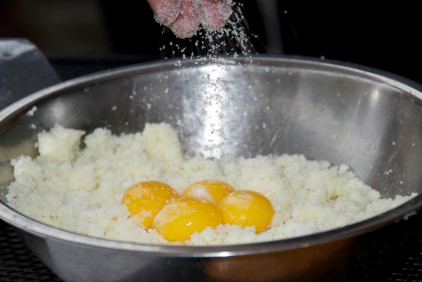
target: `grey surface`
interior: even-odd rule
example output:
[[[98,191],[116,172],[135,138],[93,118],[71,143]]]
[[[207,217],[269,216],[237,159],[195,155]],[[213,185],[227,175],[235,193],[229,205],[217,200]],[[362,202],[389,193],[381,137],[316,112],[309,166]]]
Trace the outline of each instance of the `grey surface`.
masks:
[[[176,127],[187,151],[191,153],[198,152],[210,157],[217,157],[224,151],[246,156],[274,153],[302,153],[311,158],[328,160],[335,164],[347,163],[365,181],[387,197],[421,191],[419,170],[422,138],[420,92],[416,89],[386,77],[340,65],[333,65],[318,61],[272,58],[254,58],[253,63],[239,59],[236,65],[217,65],[206,62],[199,65],[186,61],[179,68],[176,61],[130,68],[98,76],[92,76],[64,83],[34,94],[0,112],[0,154],[3,189],[11,179],[11,171],[5,164],[11,157],[23,153],[34,154],[33,145],[35,133],[58,122],[65,126],[91,130],[99,126],[109,126],[115,133],[142,130],[144,123],[166,121]],[[290,250],[340,241],[381,227],[397,220],[420,207],[422,201],[418,198],[378,218],[335,231],[291,240],[239,246],[184,248],[121,243],[86,237],[51,228],[32,221],[14,212],[5,205],[0,205],[2,217],[23,230],[28,243],[48,266],[66,280],[114,280],[134,278],[170,278],[170,273],[182,278],[187,273],[198,273],[193,278],[209,276],[209,260],[213,257],[229,257],[217,263],[224,266],[240,255],[251,255],[251,266],[263,258],[256,254],[276,252],[278,257],[292,255]],[[24,115],[34,104],[38,109],[33,118]],[[302,275],[311,274],[316,270],[311,267]],[[30,129],[30,125],[36,125],[36,130]]]
[[[40,50],[29,41],[21,38],[0,38],[0,110],[11,103],[20,99],[33,92],[42,88],[56,84],[60,82],[60,80],[51,66]]]

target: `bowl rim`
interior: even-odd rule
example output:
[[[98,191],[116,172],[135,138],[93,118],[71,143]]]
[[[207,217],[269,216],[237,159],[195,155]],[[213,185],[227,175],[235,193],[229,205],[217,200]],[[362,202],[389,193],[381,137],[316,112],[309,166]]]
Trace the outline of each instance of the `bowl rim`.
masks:
[[[61,241],[71,244],[130,252],[141,252],[156,256],[189,257],[226,257],[268,253],[303,248],[327,243],[353,237],[376,230],[414,215],[422,208],[422,195],[418,195],[399,206],[371,218],[342,227],[317,233],[296,237],[271,241],[227,245],[207,246],[191,246],[167,245],[127,242],[89,236],[68,231],[37,221],[17,211],[2,201],[0,205],[0,218],[24,233],[28,233],[48,240]],[[37,91],[13,103],[0,111],[0,126],[13,116],[19,115],[24,113],[38,102],[72,87],[78,87],[88,83],[99,82],[129,75],[146,73],[181,67],[198,67],[197,61],[193,60],[170,59],[170,60],[143,63],[120,67],[78,77]],[[380,70],[355,64],[329,60],[294,56],[260,56],[229,58],[236,63],[246,67],[257,64],[262,67],[295,64],[319,69],[334,70],[341,73],[375,79],[382,83],[386,83],[405,91],[416,98],[422,100],[422,88],[420,84],[402,77]],[[203,65],[221,65],[221,61],[216,62],[209,58],[201,61]]]

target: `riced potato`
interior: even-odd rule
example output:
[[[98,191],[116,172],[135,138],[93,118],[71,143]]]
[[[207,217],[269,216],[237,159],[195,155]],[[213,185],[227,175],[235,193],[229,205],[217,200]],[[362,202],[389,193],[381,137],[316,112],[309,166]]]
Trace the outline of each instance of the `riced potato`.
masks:
[[[82,131],[55,126],[50,131],[39,133],[37,145],[40,153],[38,157],[20,156],[12,161],[15,179],[8,188],[7,200],[9,205],[32,218],[63,229],[92,236],[125,241],[159,244],[213,245],[245,243],[289,238],[336,228],[365,219],[397,206],[413,196],[398,196],[393,199],[381,199],[379,193],[363,183],[345,165],[333,166],[326,161],[307,160],[303,155],[257,156],[253,158],[236,157],[227,155],[218,160],[207,159],[201,156],[185,157],[176,132],[169,124],[146,124],[143,132],[131,134],[112,135],[108,129],[100,128],[87,135]],[[122,198],[128,188],[142,181],[158,181],[168,184],[181,195],[191,184],[209,179],[220,180],[230,184],[236,190],[246,190],[258,192],[271,201],[274,211],[270,225],[263,232],[257,232],[253,226],[219,224],[215,227],[207,227],[200,232],[193,233],[188,240],[176,243],[165,239],[154,228],[140,228],[138,219],[131,215],[126,205],[122,204]]]

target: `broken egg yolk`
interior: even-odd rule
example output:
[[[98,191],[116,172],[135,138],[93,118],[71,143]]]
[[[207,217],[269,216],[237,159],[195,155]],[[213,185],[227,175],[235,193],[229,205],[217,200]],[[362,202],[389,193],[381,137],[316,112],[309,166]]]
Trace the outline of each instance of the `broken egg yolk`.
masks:
[[[243,227],[250,226],[254,226],[257,233],[264,231],[271,222],[274,214],[273,206],[269,200],[261,194],[253,191],[238,190],[229,194],[220,202],[219,206],[223,216],[223,224],[241,225]]]
[[[140,226],[147,228],[151,227],[154,218],[161,209],[172,200],[178,198],[179,194],[170,186],[164,183],[156,181],[144,181],[136,184],[127,189],[123,196],[121,202],[126,205],[131,215],[138,216]]]
[[[184,241],[189,239],[190,235],[196,232],[200,232],[207,227],[214,228],[222,222],[222,214],[218,207],[214,204],[208,201],[192,198],[179,198],[166,205],[155,217],[152,224],[152,228],[156,229],[158,233],[166,239],[172,241]]]
[[[234,188],[229,184],[223,181],[217,180],[204,180],[202,181],[196,182],[188,186],[184,192],[183,191],[182,197],[190,198],[194,198],[206,200],[212,202],[217,205],[218,205],[223,198],[229,194],[234,191]]]

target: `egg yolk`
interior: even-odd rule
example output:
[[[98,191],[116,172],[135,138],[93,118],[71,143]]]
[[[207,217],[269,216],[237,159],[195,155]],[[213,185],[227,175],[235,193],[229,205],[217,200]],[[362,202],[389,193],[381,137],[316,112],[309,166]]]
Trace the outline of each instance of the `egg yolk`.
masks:
[[[218,205],[223,198],[229,194],[234,191],[234,188],[229,184],[223,181],[217,180],[204,180],[192,184],[186,188],[182,195],[183,197],[190,198],[194,198],[206,200]]]
[[[156,181],[144,181],[136,184],[127,189],[124,194],[121,202],[126,205],[131,215],[137,216],[139,218],[139,222],[142,227],[150,228],[153,220],[157,213],[170,201],[179,197],[178,193],[170,186],[164,183]]]
[[[257,233],[264,231],[271,222],[274,214],[274,210],[270,201],[260,193],[249,191],[239,190],[234,192],[233,192],[223,198],[219,205],[223,216],[223,223],[228,224],[245,226],[254,226]]]
[[[153,221],[152,226],[161,235],[166,239],[172,241],[183,241],[188,240],[190,236],[195,232],[199,232],[208,227],[214,228],[222,222],[222,217],[221,212],[217,206],[211,202],[193,198],[180,198],[173,201],[164,207],[156,216]]]

